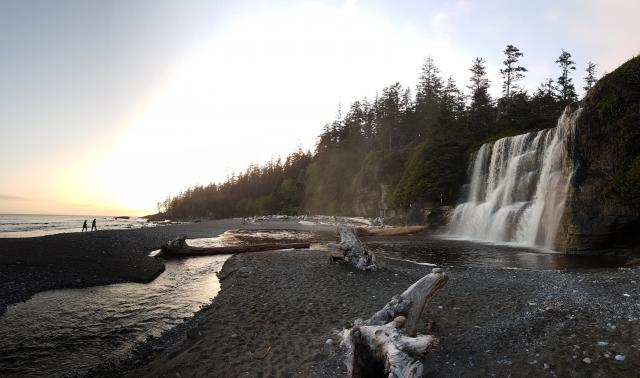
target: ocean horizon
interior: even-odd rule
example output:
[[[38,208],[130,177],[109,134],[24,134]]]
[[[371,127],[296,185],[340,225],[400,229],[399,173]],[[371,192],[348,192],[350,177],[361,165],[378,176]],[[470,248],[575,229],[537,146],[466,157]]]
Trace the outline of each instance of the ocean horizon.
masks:
[[[144,218],[132,216],[124,218],[114,216],[94,215],[63,215],[41,214],[0,214],[0,238],[13,237],[32,237],[43,236],[61,233],[81,232],[83,223],[86,219],[90,230],[92,220],[96,218],[97,230],[129,229],[132,228],[153,227],[156,223],[150,223]]]

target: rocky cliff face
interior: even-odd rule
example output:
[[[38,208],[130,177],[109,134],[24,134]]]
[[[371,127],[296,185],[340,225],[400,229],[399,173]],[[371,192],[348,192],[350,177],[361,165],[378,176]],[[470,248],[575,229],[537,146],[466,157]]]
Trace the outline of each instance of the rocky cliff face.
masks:
[[[583,100],[581,114],[566,141],[568,162],[574,171],[570,185],[565,209],[557,240],[557,249],[570,253],[580,253],[580,251],[637,245],[640,241],[640,57],[635,57],[611,73],[602,78]]]

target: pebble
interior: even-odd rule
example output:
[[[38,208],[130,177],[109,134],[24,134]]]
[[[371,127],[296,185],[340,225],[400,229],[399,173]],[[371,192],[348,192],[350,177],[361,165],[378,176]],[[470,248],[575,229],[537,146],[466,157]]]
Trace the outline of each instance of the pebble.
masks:
[[[543,363],[544,369],[549,369],[549,367],[550,367],[548,363],[544,363],[544,365]]]
[[[597,345],[600,346],[607,346],[608,344],[608,342],[604,341],[598,341]]]
[[[582,360],[585,364],[589,364],[591,363],[591,359],[587,357]]]
[[[626,293],[623,293],[623,296],[628,297],[630,297],[630,295]]]
[[[625,356],[622,354],[618,354],[614,357],[616,361],[620,361],[621,362],[625,360]]]

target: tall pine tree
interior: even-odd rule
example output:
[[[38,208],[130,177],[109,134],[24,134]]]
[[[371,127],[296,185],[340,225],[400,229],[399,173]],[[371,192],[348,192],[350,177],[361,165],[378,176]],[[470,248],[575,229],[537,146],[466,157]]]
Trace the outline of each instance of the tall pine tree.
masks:
[[[505,60],[503,62],[504,68],[500,70],[503,80],[502,89],[503,89],[505,109],[505,113],[509,112],[512,97],[519,89],[517,82],[524,78],[524,72],[528,72],[526,68],[517,64],[519,59],[523,54],[518,48],[512,45],[507,45],[507,46],[504,52],[505,56]]]
[[[563,50],[561,54],[556,61],[561,69],[561,75],[559,76],[557,81],[558,85],[558,96],[563,105],[573,102],[577,100],[577,95],[572,80],[569,76],[569,72],[576,69],[575,64],[571,59],[571,54]]]
[[[417,126],[418,130],[417,134],[426,135],[431,131],[437,122],[437,117],[439,112],[443,94],[443,82],[440,76],[440,72],[433,58],[429,55],[422,67],[417,86],[416,91],[415,107],[417,119],[419,123]]]
[[[585,91],[589,91],[595,83],[597,80],[595,76],[596,72],[596,66],[593,62],[589,61],[587,67],[585,71],[587,75],[585,76],[584,80],[586,84],[583,88]]]
[[[471,123],[471,127],[475,130],[479,137],[484,138],[487,134],[493,117],[492,100],[488,92],[490,82],[487,77],[486,67],[484,59],[477,57],[472,62],[472,67],[469,69],[472,74],[468,87],[471,91],[471,100],[469,112],[469,119]]]

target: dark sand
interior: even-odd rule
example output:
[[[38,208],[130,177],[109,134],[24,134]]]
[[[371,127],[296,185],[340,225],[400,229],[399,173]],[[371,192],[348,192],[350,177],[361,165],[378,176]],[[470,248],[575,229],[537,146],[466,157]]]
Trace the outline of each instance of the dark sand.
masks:
[[[123,230],[102,230],[94,232],[57,234],[48,236],[29,238],[0,238],[0,316],[9,304],[26,300],[39,291],[66,288],[74,288],[125,282],[149,282],[165,269],[161,260],[148,257],[149,253],[176,236],[183,234],[190,238],[215,237],[227,230],[237,228],[264,228],[264,224],[242,224],[239,219],[227,219],[215,221],[163,226],[151,228]],[[270,222],[269,226],[275,228],[305,228],[295,222]]]
[[[471,268],[448,268],[449,282],[434,299],[429,312],[433,325],[432,333],[440,338],[442,344],[427,358],[428,376],[491,376],[555,375],[576,377],[589,376],[634,376],[640,367],[640,300],[636,282],[638,271],[629,269],[572,272]],[[337,339],[335,332],[345,321],[368,316],[380,308],[393,296],[430,271],[431,267],[383,259],[384,269],[378,272],[359,272],[347,266],[329,264],[323,253],[315,251],[279,251],[266,253],[237,255],[228,260],[221,273],[223,289],[210,307],[204,310],[180,332],[160,340],[127,364],[126,370],[137,364],[137,369],[128,371],[128,376],[198,377],[203,376],[344,376],[345,370],[340,352],[329,353],[324,346],[327,338]],[[615,361],[615,355],[625,355],[624,361]]]
[[[317,251],[279,251],[237,255],[228,260],[221,273],[223,290],[212,303],[191,320],[160,338],[141,345],[131,359],[120,366],[94,371],[92,375],[165,376],[178,377],[209,376],[344,376],[340,352],[327,352],[325,343],[345,321],[368,316],[380,308],[393,296],[430,271],[431,267],[381,258],[384,268],[378,272],[358,272],[348,266],[329,264],[324,253]],[[447,267],[449,281],[432,302],[429,313],[433,326],[431,333],[439,337],[442,344],[427,358],[428,376],[520,376],[524,375],[597,376],[635,376],[640,367],[640,291],[637,283],[639,270],[613,268],[567,272],[468,267]],[[277,222],[243,225],[237,219],[136,230],[103,231],[81,234],[65,234],[25,239],[0,239],[0,311],[8,304],[26,299],[40,290],[152,279],[162,268],[161,262],[147,257],[148,252],[180,233],[191,237],[212,237],[232,228],[311,228],[292,222]],[[624,361],[615,361],[615,355],[624,355]]]

